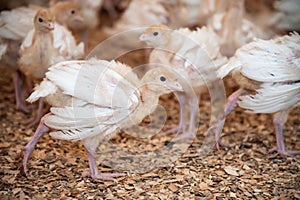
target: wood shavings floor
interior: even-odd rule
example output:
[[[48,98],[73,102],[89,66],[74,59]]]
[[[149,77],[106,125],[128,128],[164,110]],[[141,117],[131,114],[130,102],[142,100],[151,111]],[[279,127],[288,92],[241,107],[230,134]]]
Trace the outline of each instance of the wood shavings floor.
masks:
[[[268,153],[268,149],[274,146],[276,142],[271,116],[260,114],[255,115],[246,113],[241,109],[236,109],[227,119],[222,140],[231,146],[218,151],[215,149],[205,156],[199,156],[197,153],[204,137],[203,133],[207,127],[210,109],[209,98],[204,98],[201,102],[200,124],[197,137],[182,156],[168,165],[145,173],[131,173],[127,176],[119,179],[118,183],[97,181],[87,178],[81,178],[81,173],[89,168],[85,150],[80,142],[72,142],[56,140],[45,134],[39,141],[29,161],[30,178],[26,177],[20,173],[20,154],[23,146],[25,146],[35,131],[35,127],[27,129],[21,122],[31,116],[15,111],[14,91],[11,79],[11,71],[5,66],[0,66],[1,73],[0,82],[0,127],[0,161],[1,165],[0,172],[0,199],[4,200],[19,199],[237,199],[300,199],[300,162],[299,157],[283,157],[277,154]],[[162,146],[172,139],[173,135],[158,137],[146,143],[124,134],[120,134],[112,139],[118,145],[134,152],[151,151]],[[285,142],[287,149],[300,149],[300,107],[292,111],[284,128]],[[175,115],[178,115],[178,104],[173,95],[168,95],[161,99],[162,105],[167,105]],[[143,56],[137,53],[137,57],[127,57],[127,63],[136,65]],[[96,45],[101,39],[94,33],[90,42],[91,46]],[[101,162],[98,168],[105,172],[114,171]],[[178,124],[178,118],[174,118],[166,124]],[[228,91],[234,89],[229,86]],[[159,158],[154,162],[161,162]]]

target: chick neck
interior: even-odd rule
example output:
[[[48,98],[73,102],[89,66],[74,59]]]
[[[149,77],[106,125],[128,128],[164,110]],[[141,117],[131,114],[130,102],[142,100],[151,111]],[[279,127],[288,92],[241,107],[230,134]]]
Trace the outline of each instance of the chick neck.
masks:
[[[232,1],[229,8],[228,12],[224,15],[222,28],[223,28],[221,33],[225,44],[228,44],[229,51],[233,51],[234,52],[230,52],[228,56],[230,57],[236,51],[231,48],[237,48],[240,44],[240,38],[242,38],[242,35],[237,36],[233,33],[237,33],[241,34],[243,33],[241,31],[237,32],[242,26],[242,21],[244,17],[244,0],[239,0],[241,1]],[[236,39],[239,38],[238,40]]]
[[[175,53],[178,52],[178,51],[182,46],[186,36],[185,36],[181,34],[176,31],[172,31],[169,35],[168,40],[161,48],[167,48],[165,49],[171,52],[171,53]]]
[[[53,36],[52,31],[38,30],[38,28],[35,32],[33,39],[33,48],[35,48],[37,52],[36,51],[36,55],[34,59],[36,64],[37,62],[38,64],[36,65],[39,65],[39,69],[41,70],[41,74],[44,74],[48,68],[49,64],[49,59],[50,59],[53,47]]]
[[[135,124],[139,124],[145,117],[149,115],[154,111],[158,104],[160,95],[162,95],[157,92],[152,90],[150,90],[147,86],[146,84],[139,89],[141,95],[140,98],[140,103],[137,107],[134,112],[131,116],[130,118],[134,125]]]

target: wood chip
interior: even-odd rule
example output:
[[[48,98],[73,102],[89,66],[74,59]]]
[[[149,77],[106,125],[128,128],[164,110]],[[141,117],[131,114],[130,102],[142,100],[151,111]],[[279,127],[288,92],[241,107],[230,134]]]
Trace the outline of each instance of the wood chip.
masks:
[[[231,166],[226,166],[224,169],[226,173],[234,176],[239,176],[240,174],[238,172],[239,169]]]
[[[237,198],[236,194],[232,192],[231,191],[229,196],[232,198]]]
[[[173,184],[173,183],[169,185],[168,188],[173,192],[177,192],[179,188],[175,185],[177,184]]]
[[[200,190],[208,190],[210,187],[206,184],[208,183],[202,182],[201,182],[198,187],[199,187]]]

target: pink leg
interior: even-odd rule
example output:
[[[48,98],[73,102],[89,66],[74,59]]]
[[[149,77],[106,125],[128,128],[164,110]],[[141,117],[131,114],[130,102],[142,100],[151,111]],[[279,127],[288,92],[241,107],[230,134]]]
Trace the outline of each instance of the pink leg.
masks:
[[[37,122],[38,124],[41,118],[43,113],[41,112],[43,112],[44,102],[43,98],[40,98],[39,100],[39,104],[37,114],[38,115],[34,116],[31,118],[25,121],[25,122],[23,123],[28,125],[25,127],[29,128],[37,124]]]
[[[197,111],[198,105],[198,100],[192,99],[189,100],[190,114],[190,120],[188,129],[187,132],[184,128],[185,123],[183,122],[180,123],[179,126],[182,129],[184,129],[182,134],[181,134],[173,140],[172,140],[173,142],[176,141],[187,139],[194,139],[196,135],[195,123]],[[184,117],[182,117],[182,121],[184,121]],[[181,106],[184,107],[184,106],[185,105]],[[183,115],[182,113],[181,115]],[[182,112],[183,114],[183,111]]]
[[[37,128],[33,137],[28,144],[24,147],[23,152],[24,152],[23,163],[23,170],[27,177],[28,175],[28,171],[27,166],[28,160],[38,140],[43,134],[49,130],[49,129],[44,123],[44,118],[50,114],[50,113],[46,115],[40,120],[40,122],[38,128]]]
[[[25,113],[29,113],[30,112],[29,108],[25,105],[25,99],[22,92],[22,82],[20,72],[17,72],[13,74],[13,80],[15,88],[16,104],[16,109],[21,111]]]
[[[226,116],[227,116],[234,110],[237,105],[238,100],[239,96],[243,95],[248,93],[248,91],[247,91],[242,88],[232,93],[228,98],[227,103],[224,110],[224,114],[223,118],[218,121],[215,127],[212,127],[215,133],[216,146],[218,150],[219,149],[219,145],[223,145],[222,144],[220,140],[220,135],[222,130],[221,129],[223,126],[225,122]]]
[[[33,82],[28,79],[23,75],[24,79],[25,79],[24,84],[24,88],[22,89],[23,91],[23,96],[25,97],[29,96],[29,95],[32,91],[32,90],[34,87]]]
[[[283,135],[283,127],[287,117],[288,113],[288,111],[283,111],[276,113],[273,118],[273,122],[275,130],[276,135],[277,147],[274,148],[270,150],[270,152],[277,151],[279,154],[287,156],[292,156],[300,153],[300,151],[289,151],[285,150],[284,140]]]
[[[179,124],[177,125],[172,125],[172,128],[163,133],[164,134],[168,134],[176,132],[184,131],[185,124],[186,124],[184,116],[185,109],[186,95],[184,93],[178,92],[177,95],[178,95],[178,99],[180,107],[180,115]]]
[[[128,175],[124,173],[99,173],[96,162],[95,157],[96,148],[87,141],[86,140],[84,144],[88,152],[88,156],[90,171],[88,172],[84,172],[82,175],[82,177],[90,177],[94,179],[97,179],[105,181],[112,181],[117,182],[117,179],[114,178],[116,178]]]
[[[87,51],[88,53],[88,46],[89,32],[90,31],[87,27],[81,34],[81,40],[84,44],[84,49],[85,55]]]

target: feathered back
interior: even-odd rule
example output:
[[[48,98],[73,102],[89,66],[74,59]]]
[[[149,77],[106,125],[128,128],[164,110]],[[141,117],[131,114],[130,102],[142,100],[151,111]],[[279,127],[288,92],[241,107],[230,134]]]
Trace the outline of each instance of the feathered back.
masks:
[[[109,61],[91,59],[87,61],[68,61],[59,63],[56,65],[52,66],[46,74],[46,77],[51,81],[66,94],[93,104],[110,107],[123,107],[132,106],[132,102],[130,103],[128,98],[134,93],[138,84],[140,83],[138,77],[132,73],[131,68],[114,61],[108,62]]]
[[[220,53],[220,48],[217,35],[209,28],[205,27],[199,28],[198,27],[195,31],[191,31],[186,29],[181,29],[174,31],[186,36],[181,47],[178,51],[178,55],[182,55],[184,59],[191,63],[195,65],[194,67],[200,70],[203,69],[209,69],[214,70],[218,69],[221,65],[225,64],[227,61],[226,57],[222,56]],[[176,34],[173,40],[176,40]]]
[[[293,34],[280,37],[270,40],[264,40],[258,39],[242,47],[237,51],[235,55],[226,66],[223,66],[219,71],[220,77],[226,76],[230,71],[235,70],[239,70],[241,74],[250,79],[261,82],[279,82],[296,81],[300,79],[299,75],[300,73],[299,56],[300,58],[300,37],[298,33],[293,33]]]

